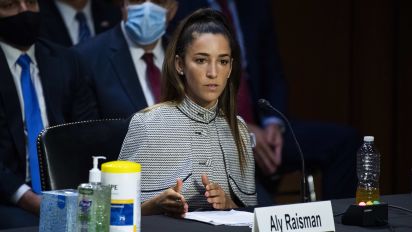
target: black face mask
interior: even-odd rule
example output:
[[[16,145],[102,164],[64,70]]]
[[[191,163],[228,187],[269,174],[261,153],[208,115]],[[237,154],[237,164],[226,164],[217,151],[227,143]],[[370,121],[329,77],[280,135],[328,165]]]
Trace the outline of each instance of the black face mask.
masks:
[[[31,46],[35,41],[38,35],[39,28],[40,24],[40,16],[38,12],[26,11],[12,16],[0,18],[0,38],[5,42],[11,45],[26,47]]]

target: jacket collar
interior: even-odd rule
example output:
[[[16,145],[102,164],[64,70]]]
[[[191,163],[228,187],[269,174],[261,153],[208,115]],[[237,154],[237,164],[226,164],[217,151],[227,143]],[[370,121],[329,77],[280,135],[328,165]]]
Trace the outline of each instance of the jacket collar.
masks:
[[[177,107],[187,116],[193,120],[203,123],[207,124],[214,120],[216,118],[217,114],[217,107],[218,103],[216,101],[216,104],[209,109],[204,108],[200,106],[194,102],[186,96],[183,100]]]

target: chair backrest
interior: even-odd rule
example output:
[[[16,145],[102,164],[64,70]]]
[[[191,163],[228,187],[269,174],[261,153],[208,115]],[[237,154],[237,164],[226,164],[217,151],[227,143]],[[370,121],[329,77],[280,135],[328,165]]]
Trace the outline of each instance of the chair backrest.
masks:
[[[92,156],[106,156],[106,161],[117,160],[124,139],[127,132],[130,119],[128,119],[107,119],[77,122],[58,125],[44,129],[38,136],[37,143],[41,183],[43,191],[61,189],[76,188],[81,183],[88,182],[89,171],[92,167]]]

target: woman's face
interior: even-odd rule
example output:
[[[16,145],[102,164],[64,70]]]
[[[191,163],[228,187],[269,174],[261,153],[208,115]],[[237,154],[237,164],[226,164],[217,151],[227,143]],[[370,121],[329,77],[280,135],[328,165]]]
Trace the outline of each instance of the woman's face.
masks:
[[[205,33],[194,35],[195,39],[187,46],[184,58],[176,57],[176,68],[178,73],[183,72],[186,80],[185,87],[186,93],[190,99],[199,105],[205,108],[210,108],[215,104],[225,87],[231,71],[232,65],[231,50],[227,38],[220,34]]]

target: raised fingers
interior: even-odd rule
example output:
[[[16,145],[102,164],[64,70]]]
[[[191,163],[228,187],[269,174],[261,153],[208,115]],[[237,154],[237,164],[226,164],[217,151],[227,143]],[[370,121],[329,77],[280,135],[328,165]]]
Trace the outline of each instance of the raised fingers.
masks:
[[[178,193],[181,193],[183,187],[183,183],[182,179],[178,178],[176,181],[176,184],[173,188],[174,191]]]
[[[181,179],[177,179],[176,184],[174,187],[164,191],[160,197],[160,199],[157,203],[157,206],[167,215],[175,217],[182,217],[188,210],[188,205],[183,195],[180,193],[182,189],[183,183]]]
[[[206,191],[205,196],[208,197],[215,197],[220,195],[224,195],[224,193],[221,187],[217,184],[211,185],[213,184],[209,184],[206,188]]]
[[[210,184],[210,182],[207,175],[206,174],[202,174],[201,176],[202,182],[205,188]]]

